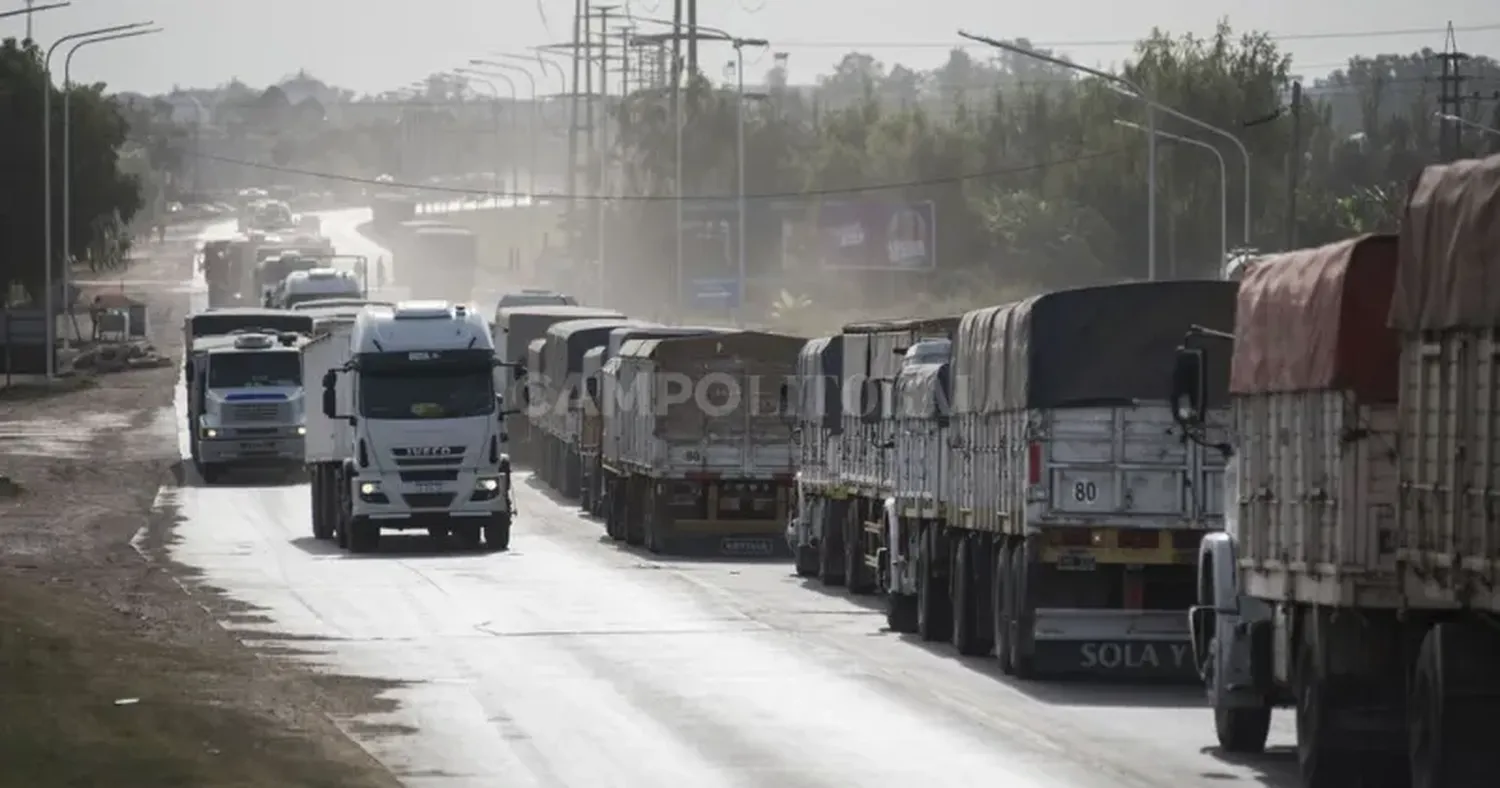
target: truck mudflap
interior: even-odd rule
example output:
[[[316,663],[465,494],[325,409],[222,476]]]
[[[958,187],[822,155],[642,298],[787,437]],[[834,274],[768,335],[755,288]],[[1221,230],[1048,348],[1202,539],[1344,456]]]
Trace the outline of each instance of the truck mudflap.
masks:
[[[1071,674],[1126,679],[1144,679],[1190,683],[1199,681],[1194,659],[1185,610],[1137,610],[1059,609],[1037,609],[1033,652],[1035,669],[1040,674],[1065,675]]]

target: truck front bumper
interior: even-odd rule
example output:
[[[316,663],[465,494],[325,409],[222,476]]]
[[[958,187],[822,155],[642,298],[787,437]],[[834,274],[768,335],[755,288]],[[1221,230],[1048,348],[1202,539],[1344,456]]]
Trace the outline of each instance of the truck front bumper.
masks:
[[[292,431],[288,434],[255,435],[236,434],[234,429],[214,429],[215,437],[200,437],[198,455],[200,462],[207,464],[217,464],[249,467],[254,466],[276,467],[301,466],[305,460],[305,437]]]
[[[379,474],[367,472],[353,479],[353,516],[367,518],[389,529],[424,528],[433,525],[452,525],[456,521],[468,520],[479,526],[496,517],[510,516],[510,480],[507,474],[491,469],[468,469],[460,472],[456,480],[440,482],[403,482],[397,473]]]

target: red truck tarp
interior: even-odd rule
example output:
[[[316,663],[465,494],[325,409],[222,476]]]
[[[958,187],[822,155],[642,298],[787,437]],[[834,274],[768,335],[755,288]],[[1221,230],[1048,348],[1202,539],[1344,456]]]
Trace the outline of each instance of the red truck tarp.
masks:
[[[1500,327],[1500,154],[1481,160],[1469,160],[1427,167],[1411,187],[1402,223],[1396,293],[1390,314],[1390,324],[1405,331],[1439,331],[1451,329]]]
[[[1398,393],[1398,334],[1386,325],[1396,279],[1398,238],[1393,235],[1368,235],[1330,245],[1271,256],[1255,264],[1240,284],[1229,390],[1236,395],[1336,389],[1351,391],[1364,402],[1394,402]]]

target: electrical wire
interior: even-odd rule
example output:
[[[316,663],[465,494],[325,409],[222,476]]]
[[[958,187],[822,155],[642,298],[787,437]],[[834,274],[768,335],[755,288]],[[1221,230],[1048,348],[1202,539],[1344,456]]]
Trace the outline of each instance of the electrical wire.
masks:
[[[745,195],[746,199],[760,200],[834,196],[929,186],[947,185],[1035,172],[1057,166],[1072,165],[1119,155],[1136,148],[1130,147],[1093,152],[1089,154],[955,176],[865,185],[856,187],[817,189],[793,192],[754,193]],[[521,198],[534,196],[525,192],[513,192],[388,181],[254,162],[209,154],[197,154],[187,150],[185,156],[258,170],[339,182],[373,186],[390,190],[434,192],[462,197],[482,197]],[[698,201],[734,201],[740,198],[739,194],[670,196],[638,195],[611,196],[590,194],[549,194],[536,196],[551,200],[647,202]]]
[[[776,47],[786,49],[943,49],[970,48],[989,49],[976,44],[965,44],[960,41],[936,42],[848,41],[778,41]],[[1271,34],[1267,37],[1276,42],[1295,41],[1344,40],[1446,34],[1448,27],[1309,33]],[[1029,41],[1030,47],[1041,49],[1072,49],[1098,47],[1134,46],[1140,43],[1139,39],[1126,40],[1046,41]],[[1500,22],[1451,28],[1456,32],[1479,32],[1500,31]]]

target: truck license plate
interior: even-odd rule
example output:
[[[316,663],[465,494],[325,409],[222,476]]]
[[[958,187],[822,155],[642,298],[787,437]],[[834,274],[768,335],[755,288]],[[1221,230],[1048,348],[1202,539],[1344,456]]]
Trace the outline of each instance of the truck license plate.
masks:
[[[723,554],[731,556],[749,556],[762,557],[772,555],[774,550],[773,542],[769,539],[757,538],[724,538],[721,543],[721,549]]]
[[[414,484],[416,493],[437,493],[443,491],[443,485],[439,482],[418,482]]]
[[[1094,556],[1081,553],[1066,553],[1059,556],[1057,560],[1057,569],[1065,571],[1093,571],[1096,567],[1096,561]]]

